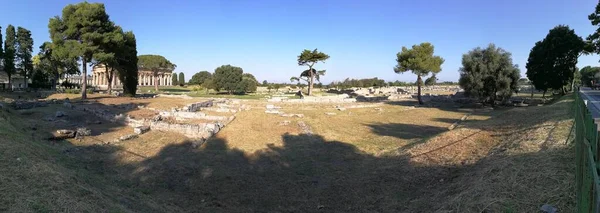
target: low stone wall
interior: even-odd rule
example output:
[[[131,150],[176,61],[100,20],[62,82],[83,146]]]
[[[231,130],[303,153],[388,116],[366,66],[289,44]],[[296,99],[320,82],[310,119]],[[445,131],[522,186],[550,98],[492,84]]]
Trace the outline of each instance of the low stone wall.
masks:
[[[213,107],[214,101],[212,100],[208,100],[210,101],[201,102],[190,104],[187,105],[182,108],[182,111],[187,112],[195,112],[201,110],[201,108]]]

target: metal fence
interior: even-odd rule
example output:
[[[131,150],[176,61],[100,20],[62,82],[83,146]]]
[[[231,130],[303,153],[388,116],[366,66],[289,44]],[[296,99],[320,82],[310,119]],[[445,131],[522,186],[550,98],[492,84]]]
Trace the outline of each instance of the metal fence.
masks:
[[[577,212],[600,212],[600,182],[598,173],[600,162],[598,154],[599,149],[598,136],[598,126],[595,122],[580,93],[576,93],[575,110],[575,135],[576,157],[576,194]]]

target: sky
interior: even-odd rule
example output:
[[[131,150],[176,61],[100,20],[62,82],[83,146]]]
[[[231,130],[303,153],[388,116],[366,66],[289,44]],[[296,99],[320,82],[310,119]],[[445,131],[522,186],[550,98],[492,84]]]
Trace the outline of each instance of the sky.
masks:
[[[136,34],[138,54],[160,54],[178,66],[175,72],[183,72],[188,80],[194,73],[205,70],[213,72],[216,67],[227,64],[242,67],[245,72],[252,73],[259,81],[280,82],[289,82],[290,77],[298,75],[304,68],[297,65],[297,57],[302,50],[315,48],[331,56],[324,64],[317,64],[317,69],[327,69],[327,74],[320,79],[325,83],[351,78],[369,78],[376,77],[391,81],[416,81],[416,76],[410,73],[396,74],[393,70],[397,53],[405,46],[409,47],[424,42],[431,42],[435,47],[435,54],[446,59],[438,76],[439,81],[458,81],[462,55],[476,47],[486,47],[490,42],[512,53],[514,63],[519,65],[523,77],[528,54],[535,42],[543,39],[550,29],[560,24],[568,25],[584,38],[595,30],[587,18],[599,1],[587,0],[419,0],[307,0],[303,1],[273,0],[226,0],[218,1],[190,0],[151,1],[143,0],[110,0],[98,2],[104,3],[112,21]],[[50,40],[47,26],[50,18],[61,14],[63,7],[80,1],[56,0],[49,1],[35,0],[1,1],[0,24],[4,35],[7,24],[24,27],[32,31],[36,54],[42,42]],[[598,66],[600,55],[581,56],[578,66]]]

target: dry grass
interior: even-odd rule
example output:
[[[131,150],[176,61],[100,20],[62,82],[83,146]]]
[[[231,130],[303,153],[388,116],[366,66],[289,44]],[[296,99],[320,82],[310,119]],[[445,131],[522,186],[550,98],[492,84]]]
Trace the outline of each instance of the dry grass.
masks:
[[[104,122],[97,124],[96,119],[83,113],[52,106],[23,111],[1,112],[0,137],[0,192],[8,192],[9,196],[0,196],[0,211],[19,212],[27,211],[118,212],[136,211],[161,212],[203,211],[208,212],[536,212],[542,204],[548,203],[558,207],[561,212],[573,212],[573,159],[571,147],[564,144],[570,129],[569,109],[572,99],[564,98],[550,106],[475,111],[452,108],[411,108],[406,105],[383,104],[365,108],[349,108],[352,104],[343,104],[347,111],[336,111],[333,104],[279,104],[282,112],[303,114],[304,118],[284,117],[264,113],[266,101],[250,100],[243,103],[252,106],[252,110],[239,112],[235,120],[200,148],[192,148],[190,139],[175,133],[151,131],[127,142],[112,143],[118,137],[132,132],[131,128]],[[165,109],[200,100],[162,98],[148,99],[113,98],[92,96],[100,106],[134,103],[153,108]],[[52,130],[87,125],[95,135],[83,139],[49,142],[44,139]],[[60,109],[68,112],[64,122],[46,122],[39,119]],[[149,117],[152,111],[134,109],[124,112],[137,117]],[[446,128],[467,113],[474,113],[451,132]],[[313,132],[308,134],[298,127],[301,121]],[[332,111],[337,115],[325,115]],[[287,125],[279,124],[289,120]]]

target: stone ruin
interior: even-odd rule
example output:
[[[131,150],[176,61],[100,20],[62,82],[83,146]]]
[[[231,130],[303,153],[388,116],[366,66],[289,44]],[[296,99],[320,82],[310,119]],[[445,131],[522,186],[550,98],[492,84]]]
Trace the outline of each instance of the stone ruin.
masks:
[[[199,139],[203,141],[220,131],[224,126],[235,119],[235,115],[229,116],[213,116],[200,112],[196,112],[215,106],[215,103],[223,104],[227,103],[233,105],[241,102],[232,100],[221,100],[217,101],[211,100],[208,101],[190,104],[180,109],[175,109],[171,111],[165,111],[155,110],[160,114],[155,117],[148,119],[134,119],[126,115],[112,113],[109,109],[85,106],[69,105],[70,109],[85,111],[110,122],[117,123],[130,126],[134,128],[135,135],[127,135],[122,137],[119,141],[128,140],[137,137],[138,134],[142,134],[150,130],[168,131],[182,134],[193,139]],[[164,118],[173,118],[178,121],[186,121],[196,119],[208,121],[204,123],[175,123],[169,122]],[[242,106],[236,112],[240,110],[247,109]],[[231,105],[221,105],[223,108]]]
[[[358,101],[354,98],[350,98],[348,94],[339,94],[341,95],[321,96],[303,96],[303,98],[299,99],[290,99],[286,97],[275,97],[268,99],[268,102],[278,102],[299,103],[350,103]]]

